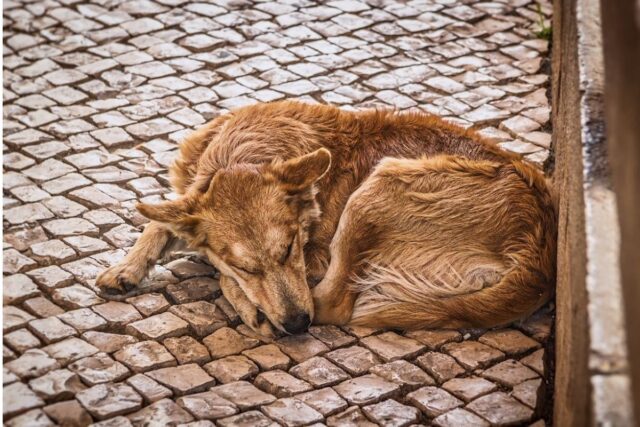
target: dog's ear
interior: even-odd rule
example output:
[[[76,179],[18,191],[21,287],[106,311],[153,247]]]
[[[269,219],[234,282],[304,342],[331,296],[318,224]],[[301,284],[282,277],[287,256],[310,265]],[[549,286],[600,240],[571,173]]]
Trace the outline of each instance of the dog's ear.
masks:
[[[154,205],[142,203],[137,203],[136,208],[141,214],[149,219],[168,224],[176,233],[190,235],[194,234],[199,221],[197,217],[191,214],[193,209],[189,200],[183,198]]]
[[[305,190],[323,177],[327,172],[331,165],[331,154],[327,149],[322,148],[311,153],[279,163],[272,164],[270,169],[279,181],[284,184],[287,191],[293,192]]]
[[[180,199],[177,200],[169,201],[158,204],[154,204],[138,203],[135,208],[145,217],[152,220],[165,223],[172,223],[182,218],[187,214],[184,201]]]

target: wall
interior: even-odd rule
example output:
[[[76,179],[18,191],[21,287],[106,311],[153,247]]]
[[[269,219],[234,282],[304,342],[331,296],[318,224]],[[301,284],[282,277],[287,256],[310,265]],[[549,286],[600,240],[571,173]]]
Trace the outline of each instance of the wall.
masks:
[[[617,214],[616,197],[612,182],[605,133],[604,108],[604,73],[599,0],[556,0],[554,5],[553,74],[553,145],[556,155],[554,181],[560,195],[559,208],[560,217],[557,296],[555,401],[554,424],[558,426],[582,426],[607,424],[624,427],[633,425],[630,398],[624,315],[622,307],[620,265],[620,233]]]

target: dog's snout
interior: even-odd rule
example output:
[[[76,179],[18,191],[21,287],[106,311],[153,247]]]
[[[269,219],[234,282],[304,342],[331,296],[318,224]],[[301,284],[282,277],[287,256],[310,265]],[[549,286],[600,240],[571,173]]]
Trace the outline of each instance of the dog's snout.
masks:
[[[296,334],[301,333],[306,331],[310,325],[311,321],[310,317],[308,313],[297,313],[297,314],[289,316],[283,324],[284,329],[291,334]]]

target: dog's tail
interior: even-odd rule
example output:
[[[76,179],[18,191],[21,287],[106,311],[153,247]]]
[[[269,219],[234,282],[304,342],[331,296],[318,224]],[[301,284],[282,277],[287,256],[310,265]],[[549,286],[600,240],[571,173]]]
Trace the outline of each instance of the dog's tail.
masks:
[[[397,270],[388,269],[378,272],[376,284],[360,294],[356,303],[350,324],[374,327],[395,327],[405,329],[481,327],[486,328],[507,324],[532,313],[543,305],[550,297],[552,287],[547,278],[526,267],[514,267],[507,270],[496,284],[482,286],[477,290],[470,289],[465,293],[457,293],[458,283],[444,283],[441,278],[431,279],[425,277],[419,278]]]
[[[512,219],[518,223],[515,231],[508,234],[499,255],[494,250],[467,244],[463,253],[459,247],[450,247],[435,258],[425,260],[423,253],[417,253],[414,260],[410,254],[398,259],[392,266],[366,268],[360,280],[356,279],[354,292],[358,294],[351,319],[351,324],[375,327],[395,327],[407,329],[433,328],[492,327],[509,323],[532,313],[543,305],[551,296],[555,279],[556,235],[557,223],[555,198],[541,174],[523,162],[512,162],[515,172],[528,186],[536,198],[535,209],[527,215]],[[407,271],[421,271],[422,275],[408,274]]]

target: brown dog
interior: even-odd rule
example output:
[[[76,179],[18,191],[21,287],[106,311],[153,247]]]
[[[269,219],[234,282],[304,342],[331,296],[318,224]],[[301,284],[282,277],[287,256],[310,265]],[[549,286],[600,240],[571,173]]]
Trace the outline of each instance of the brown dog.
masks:
[[[140,212],[152,220],[124,261],[99,275],[96,283],[108,294],[119,294],[139,284],[173,235],[183,239],[192,248],[202,252],[221,272],[220,288],[246,324],[262,334],[272,333],[271,325],[290,334],[304,331],[313,320],[318,323],[345,324],[400,328],[490,326],[507,323],[534,311],[550,297],[555,277],[556,215],[550,189],[539,170],[468,131],[448,124],[435,117],[422,114],[398,114],[387,111],[346,112],[333,107],[292,102],[281,102],[245,107],[211,121],[181,144],[180,155],[171,170],[173,188],[182,197],[157,205],[138,205]],[[308,285],[320,282],[311,292]]]

